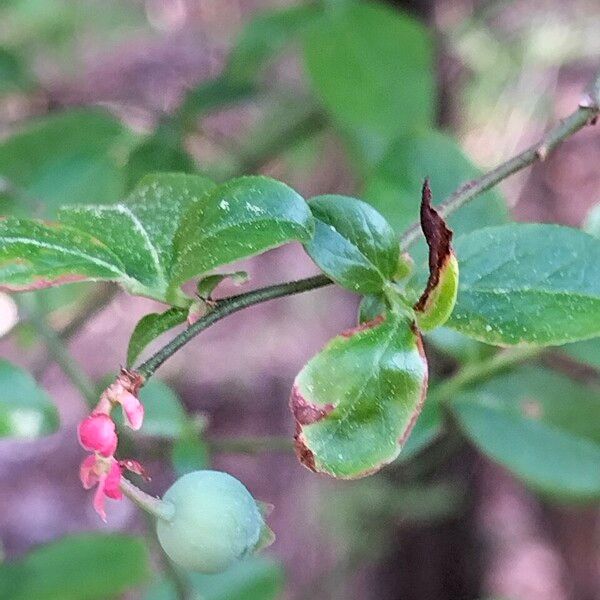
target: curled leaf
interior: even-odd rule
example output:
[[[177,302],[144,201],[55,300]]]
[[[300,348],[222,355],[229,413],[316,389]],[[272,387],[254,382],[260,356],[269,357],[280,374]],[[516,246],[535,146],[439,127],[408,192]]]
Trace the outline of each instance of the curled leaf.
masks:
[[[451,245],[452,237],[452,232],[447,226],[444,220],[432,206],[429,182],[426,178],[422,190],[422,199],[420,215],[422,229],[429,248],[429,277],[425,289],[414,307],[419,328],[426,331],[443,325],[449,318],[456,302],[458,287],[458,264]]]

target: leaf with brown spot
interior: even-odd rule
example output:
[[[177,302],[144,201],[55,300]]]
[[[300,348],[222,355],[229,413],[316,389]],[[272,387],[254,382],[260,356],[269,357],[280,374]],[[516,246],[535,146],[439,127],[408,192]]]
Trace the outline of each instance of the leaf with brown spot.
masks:
[[[296,450],[299,460],[309,469],[340,478],[357,478],[373,473],[396,458],[408,436],[422,408],[427,386],[427,364],[422,348],[420,336],[409,320],[399,315],[388,314],[386,318],[379,318],[335,337],[325,348],[308,362],[295,380],[290,403],[296,422]]]
[[[418,327],[426,331],[443,325],[449,318],[456,302],[458,287],[458,264],[451,245],[452,237],[452,232],[447,226],[444,220],[432,206],[429,182],[427,178],[423,184],[421,209],[420,213],[422,229],[429,248],[429,277],[425,289],[414,307],[416,312]]]

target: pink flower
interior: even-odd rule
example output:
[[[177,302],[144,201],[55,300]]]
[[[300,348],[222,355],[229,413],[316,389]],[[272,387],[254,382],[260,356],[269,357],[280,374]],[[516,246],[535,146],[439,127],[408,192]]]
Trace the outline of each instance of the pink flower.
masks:
[[[122,408],[124,421],[131,429],[136,430],[141,428],[144,416],[144,408],[137,397],[137,394],[141,386],[142,380],[139,375],[123,369],[121,373],[114,383],[109,386],[103,393],[98,404],[94,410],[94,414],[109,414],[115,404],[120,404]]]
[[[113,455],[116,449],[118,441],[114,423],[108,415],[104,414],[93,414],[82,421],[78,427],[78,436],[81,446],[86,450],[100,453],[103,457],[108,457]]]
[[[104,503],[105,497],[116,499],[122,499],[122,493],[120,487],[120,483],[122,472],[121,466],[114,457],[103,457],[96,454],[87,457],[82,463],[80,469],[80,478],[84,488],[89,489],[97,485],[93,503],[94,509],[106,523],[106,515],[104,507]]]
[[[138,430],[141,428],[144,416],[144,408],[138,398],[124,388],[119,391],[115,401],[122,406],[124,420],[129,427],[134,430]]]

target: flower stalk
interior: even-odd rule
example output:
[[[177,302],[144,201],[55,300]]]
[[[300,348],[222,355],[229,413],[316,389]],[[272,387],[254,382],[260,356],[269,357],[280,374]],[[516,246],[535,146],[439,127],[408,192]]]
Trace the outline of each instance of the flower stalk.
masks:
[[[158,519],[168,522],[174,517],[175,509],[173,503],[161,499],[148,494],[136,486],[124,477],[121,477],[120,484],[120,488],[123,494],[127,497],[142,510]]]

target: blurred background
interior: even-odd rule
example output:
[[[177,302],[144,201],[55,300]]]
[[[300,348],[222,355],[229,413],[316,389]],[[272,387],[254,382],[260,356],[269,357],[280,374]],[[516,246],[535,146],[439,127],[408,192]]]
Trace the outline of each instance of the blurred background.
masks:
[[[301,366],[331,337],[355,322],[358,298],[339,289],[326,289],[257,306],[232,316],[197,338],[162,367],[146,401],[168,406],[144,437],[127,440],[153,477],[147,490],[161,494],[187,465],[210,465],[239,477],[256,497],[276,505],[270,521],[278,540],[255,566],[245,597],[226,591],[206,598],[243,598],[429,600],[492,598],[511,600],[591,600],[600,598],[600,515],[597,505],[567,503],[541,498],[458,435],[444,435],[414,460],[399,461],[376,476],[356,482],[334,482],[306,471],[296,460],[291,447],[293,424],[287,405],[290,386]],[[120,198],[147,172],[155,170],[199,170],[219,179],[247,172],[262,172],[287,182],[306,197],[321,193],[365,194],[381,207],[399,191],[412,192],[413,184],[389,180],[398,159],[385,155],[379,133],[330,121],[311,91],[298,43],[284,44],[267,28],[268,45],[281,46],[250,85],[242,78],[212,99],[202,84],[220,77],[241,31],[260,11],[296,4],[281,0],[1,0],[0,5],[0,137],[0,209],[49,216],[63,202],[111,202]],[[479,170],[489,169],[536,141],[548,127],[576,108],[582,90],[600,65],[600,3],[596,0],[521,0],[407,0],[387,3],[389,10],[400,11],[423,23],[431,35],[436,99],[432,108],[434,126],[463,151],[443,183],[447,143],[407,147],[416,181],[428,174],[440,199]],[[123,364],[129,336],[142,315],[162,309],[156,302],[128,296],[109,285],[74,285],[36,294],[36,310],[45,314],[42,327],[26,317],[30,294],[22,296],[20,313],[11,297],[0,295],[0,355],[34,374],[58,407],[60,430],[38,439],[0,439],[0,541],[6,561],[20,560],[34,547],[74,533],[95,530],[145,534],[144,517],[127,501],[108,503],[108,525],[102,525],[77,477],[82,454],[74,430],[88,409],[82,396],[47,349],[53,333],[70,349],[90,381],[100,384]],[[600,198],[600,136],[597,128],[586,128],[564,144],[549,159],[503,182],[500,192],[515,219],[581,225]],[[311,275],[316,268],[294,244],[243,264],[255,286]],[[598,343],[546,359],[577,383],[598,385]],[[486,352],[477,344],[451,339],[428,341],[437,373],[451,373],[465,352]],[[177,597],[159,584],[160,556],[152,549],[152,575],[124,597],[152,599]],[[37,117],[100,106],[112,120],[78,121],[81,115],[36,126]],[[45,145],[36,151],[27,143],[36,127],[44,127]],[[265,50],[258,43],[245,45],[251,59]],[[218,294],[239,293],[234,284],[224,283]]]

